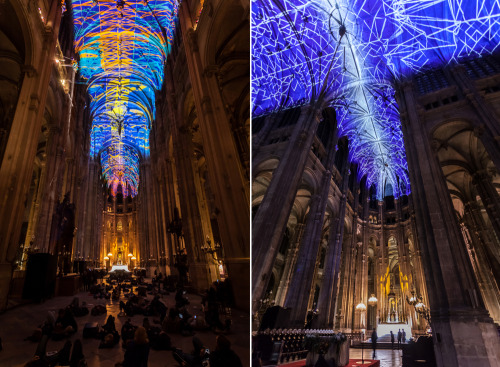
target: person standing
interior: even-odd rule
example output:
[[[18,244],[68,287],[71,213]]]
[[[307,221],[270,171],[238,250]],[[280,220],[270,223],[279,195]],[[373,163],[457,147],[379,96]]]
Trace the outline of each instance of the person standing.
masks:
[[[378,336],[375,328],[372,333],[371,338],[373,353],[373,357],[375,357],[376,349],[376,347]]]
[[[392,330],[390,331],[391,337],[391,341],[392,351],[394,348],[395,337],[394,335],[392,331]]]
[[[401,347],[402,335],[401,329],[399,329],[397,337],[398,343],[398,349],[402,348]]]
[[[404,329],[403,328],[402,335],[403,343],[406,343],[406,333]]]

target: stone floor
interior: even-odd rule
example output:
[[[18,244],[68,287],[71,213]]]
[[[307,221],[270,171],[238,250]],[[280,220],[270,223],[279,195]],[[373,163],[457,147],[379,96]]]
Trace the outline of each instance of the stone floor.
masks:
[[[362,354],[366,360],[367,357],[369,359],[380,360],[380,367],[402,367],[402,350],[377,350],[374,358],[372,349],[357,349],[351,348],[349,351],[349,359],[362,359]]]
[[[22,366],[33,357],[38,344],[23,339],[32,334],[33,330],[45,320],[48,311],[55,311],[66,306],[72,301],[73,297],[56,297],[40,304],[31,304],[19,306],[0,315],[0,336],[3,342],[3,349],[0,353],[0,367]],[[116,328],[120,332],[122,324],[126,321],[127,317],[117,317],[119,310],[119,301],[96,300],[86,292],[82,292],[76,295],[80,298],[80,303],[85,300],[88,306],[99,304],[106,305],[108,315],[94,316],[89,315],[76,318],[78,325],[78,332],[69,339],[72,341],[82,339],[83,351],[89,367],[98,366],[113,367],[115,363],[123,360],[124,351],[120,344],[111,349],[98,349],[99,339],[83,339],[81,334],[85,323],[95,321],[104,326],[107,316],[111,314],[116,317]],[[232,311],[232,331],[226,335],[232,344],[232,348],[238,355],[242,361],[244,367],[250,367],[249,338],[249,318],[248,313],[236,310]],[[173,367],[177,365],[170,351],[159,351],[151,350],[149,356],[149,366]],[[169,334],[173,346],[189,351],[193,350],[191,337],[184,337],[178,334]],[[215,333],[208,331],[197,331],[196,335],[207,346],[212,350],[215,346]],[[189,294],[190,305],[187,310],[192,314],[201,314],[201,296]],[[66,340],[54,341],[50,340],[47,346],[47,352],[61,349]],[[162,296],[162,300],[169,308],[175,305],[174,293],[167,296]],[[138,315],[132,317],[132,324],[141,326],[144,316]],[[160,317],[148,317],[151,324]],[[149,300],[153,297],[149,295]]]

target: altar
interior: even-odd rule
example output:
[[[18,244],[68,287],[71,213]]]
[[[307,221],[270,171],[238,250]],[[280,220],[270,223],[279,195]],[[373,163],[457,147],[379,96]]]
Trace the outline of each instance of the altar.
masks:
[[[128,269],[128,265],[113,265],[110,271],[110,273],[111,273],[115,271],[120,271],[131,272]]]

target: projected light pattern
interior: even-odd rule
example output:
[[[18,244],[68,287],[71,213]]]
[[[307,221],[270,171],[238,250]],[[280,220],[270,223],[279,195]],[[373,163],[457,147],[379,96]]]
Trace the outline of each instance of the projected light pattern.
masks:
[[[376,184],[378,199],[383,199],[386,187],[397,197],[410,192],[409,179],[398,110],[392,85],[394,81],[429,67],[434,67],[495,51],[500,42],[499,31],[500,10],[499,1],[431,0],[315,0],[311,1],[255,0],[252,4],[252,68],[253,72],[252,91],[253,115],[257,116],[272,112],[321,100],[336,108],[340,134],[350,137],[350,159],[360,165],[360,177],[366,175],[368,184]]]
[[[124,195],[136,196],[139,183],[139,160],[149,155],[149,131],[155,115],[155,91],[161,89],[163,81],[163,68],[173,36],[178,3],[176,0],[125,1],[121,0],[73,0],[73,7],[75,26],[75,48],[79,55],[80,77],[88,83],[92,124],[90,153],[95,158],[100,157],[103,172],[114,196],[118,185],[122,186]]]

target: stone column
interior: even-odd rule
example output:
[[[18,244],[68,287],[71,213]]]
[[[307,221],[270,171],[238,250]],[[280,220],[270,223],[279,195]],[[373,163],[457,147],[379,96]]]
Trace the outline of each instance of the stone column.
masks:
[[[253,312],[257,311],[259,301],[263,298],[288,219],[305,166],[312,144],[319,121],[318,110],[308,106],[302,108],[301,114],[295,126],[287,147],[277,167],[273,173],[272,179],[253,221],[252,226],[253,239],[252,244],[252,253],[253,269],[252,273],[253,301]]]
[[[295,267],[298,251],[303,234],[304,227],[304,223],[298,223],[295,227],[295,235],[293,240],[287,252],[285,259],[285,265],[280,281],[276,294],[275,300],[275,304],[278,305],[283,306],[285,301],[286,295],[288,291],[291,278],[293,274],[293,270]]]
[[[45,183],[46,169],[46,161],[41,161],[40,173],[35,182],[36,191],[33,196],[33,201],[31,206],[30,219],[26,238],[30,241],[29,246],[25,245],[26,250],[29,247],[34,246],[34,241],[36,233],[36,230],[38,223],[42,197],[43,189],[42,183]]]
[[[500,280],[500,247],[498,244],[494,231],[491,231],[491,227],[486,225],[481,208],[479,206],[474,200],[465,204],[464,216],[466,217],[466,224],[473,237],[477,237],[482,246],[492,270],[493,275],[498,283]]]
[[[351,245],[352,243],[352,231],[344,236],[342,244],[341,273],[339,295],[342,301],[338,307],[341,319],[339,323],[341,330],[346,331],[351,328],[351,309],[349,301],[350,287],[352,278],[351,274],[354,270],[353,261],[352,260],[354,256],[354,250]]]
[[[342,254],[343,271],[341,271],[343,281],[341,277],[342,303],[340,306],[340,313],[343,318],[339,324],[343,330],[349,332],[353,331],[355,319],[354,308],[357,303],[355,299],[355,295],[357,291],[357,286],[355,281],[357,270],[358,247],[357,240],[357,214],[354,214],[352,218],[353,227],[350,233],[344,236],[345,238],[343,245]]]
[[[230,119],[226,111],[217,80],[217,67],[204,64],[208,61],[202,59],[198,45],[198,31],[194,29],[188,3],[182,1],[179,11],[179,21],[186,53],[186,60],[199,122],[208,169],[209,180],[214,193],[217,207],[217,220],[220,225],[220,233],[225,256],[224,260],[233,285],[237,306],[247,310],[249,305],[250,245],[249,177],[245,177],[245,170],[241,163],[231,128]]]
[[[62,145],[61,133],[62,129],[55,125],[49,126],[49,135],[47,141],[46,174],[42,189],[43,191],[39,215],[38,225],[36,230],[35,241],[36,246],[40,248],[43,252],[53,252],[55,249],[50,237],[53,229],[52,223],[54,218],[55,210],[59,201],[59,192],[57,189],[59,185],[59,176],[60,166],[64,160],[64,149]]]
[[[422,254],[421,254],[419,237],[417,229],[416,218],[414,206],[413,201],[413,193],[409,197],[409,205],[411,209],[410,219],[411,221],[411,231],[413,235],[414,255],[414,261],[415,271],[417,278],[415,282],[415,288],[417,295],[423,297],[423,302],[427,305],[429,305],[429,300],[427,291],[424,271],[422,263]],[[424,327],[427,325],[422,325],[420,326]]]
[[[320,236],[323,223],[324,211],[322,203],[322,196],[318,195],[312,195],[309,206],[309,212],[304,232],[304,235],[300,245],[297,260],[285,301],[285,307],[291,308],[290,319],[291,326],[299,328],[303,327],[304,325],[310,293],[312,290],[312,284],[319,244],[318,233]]]
[[[500,322],[500,294],[497,281],[492,274],[498,273],[498,268],[499,264],[495,258],[489,257],[485,250],[485,246],[482,242],[479,234],[480,230],[477,227],[476,219],[472,209],[475,203],[466,203],[464,212],[463,223],[466,229],[464,236],[468,236],[466,243],[470,240],[468,250],[474,270],[478,279],[478,283],[486,305],[490,315],[497,324]]]
[[[406,242],[405,244],[405,237],[404,230],[405,230],[402,213],[402,209],[400,200],[394,199],[395,204],[397,219],[396,235],[398,250],[399,261],[400,271],[403,276],[402,283],[402,296],[401,303],[402,315],[399,315],[399,320],[407,323],[408,310],[407,307],[406,296],[411,297],[410,289],[409,284],[409,280],[411,276],[410,266],[408,256],[408,247]]]
[[[204,255],[200,249],[205,240],[199,207],[199,201],[196,190],[193,168],[194,152],[191,128],[185,125],[173,127],[174,154],[177,164],[177,173],[179,185],[179,192],[181,199],[181,206],[183,214],[183,229],[185,236],[188,259],[190,276],[196,288],[200,290],[205,289],[210,286],[210,277],[208,271],[207,262]]]
[[[196,192],[200,220],[201,232],[205,236],[200,240],[206,242],[206,235],[213,239],[214,235],[210,219],[210,212],[208,206],[205,188],[206,180],[202,177],[206,177],[208,172],[205,170],[201,170],[199,164],[202,157],[200,156],[196,156],[194,164],[194,185]],[[205,269],[204,271],[207,277],[208,285],[217,280],[219,275],[217,262],[211,254],[204,254],[200,252],[200,257],[201,267]],[[206,165],[202,167],[206,168]],[[197,245],[201,247],[201,244]],[[207,269],[209,273],[206,273]],[[218,258],[220,258],[219,253]]]
[[[153,237],[151,231],[152,224],[150,218],[151,212],[150,203],[149,190],[141,190],[140,195],[140,206],[139,211],[140,215],[140,226],[141,236],[140,240],[141,258],[147,263],[151,257],[153,249]],[[140,172],[141,176],[140,181],[143,188],[150,188],[150,177],[149,172],[150,166],[148,162],[141,162],[140,167]]]
[[[491,181],[491,176],[487,172],[483,170],[474,173],[472,177],[472,182],[481,198],[482,203],[485,208],[494,231],[498,239],[500,239],[500,197],[497,192]]]
[[[330,222],[329,229],[328,247],[325,257],[325,264],[323,272],[323,278],[318,298],[318,315],[313,326],[317,328],[329,328],[333,329],[337,297],[340,265],[340,258],[341,254],[344,225],[345,207],[345,194],[341,199],[339,216]]]
[[[318,328],[333,328],[335,319],[335,314],[340,274],[340,270],[342,247],[344,232],[345,215],[347,202],[348,179],[347,170],[347,153],[343,166],[343,178],[341,190],[342,194],[340,198],[339,211],[338,217],[333,220],[330,224],[330,228],[327,251],[325,257],[324,275],[318,298],[318,309],[319,313],[314,326]]]
[[[500,363],[500,342],[495,328],[484,307],[462,236],[459,228],[449,192],[436,154],[432,149],[425,126],[425,122],[417,110],[418,102],[415,97],[412,85],[407,82],[399,88],[398,103],[401,110],[402,127],[406,148],[412,190],[414,197],[414,204],[417,211],[419,238],[429,295],[435,352],[438,366],[467,366],[472,364],[490,366]]]

